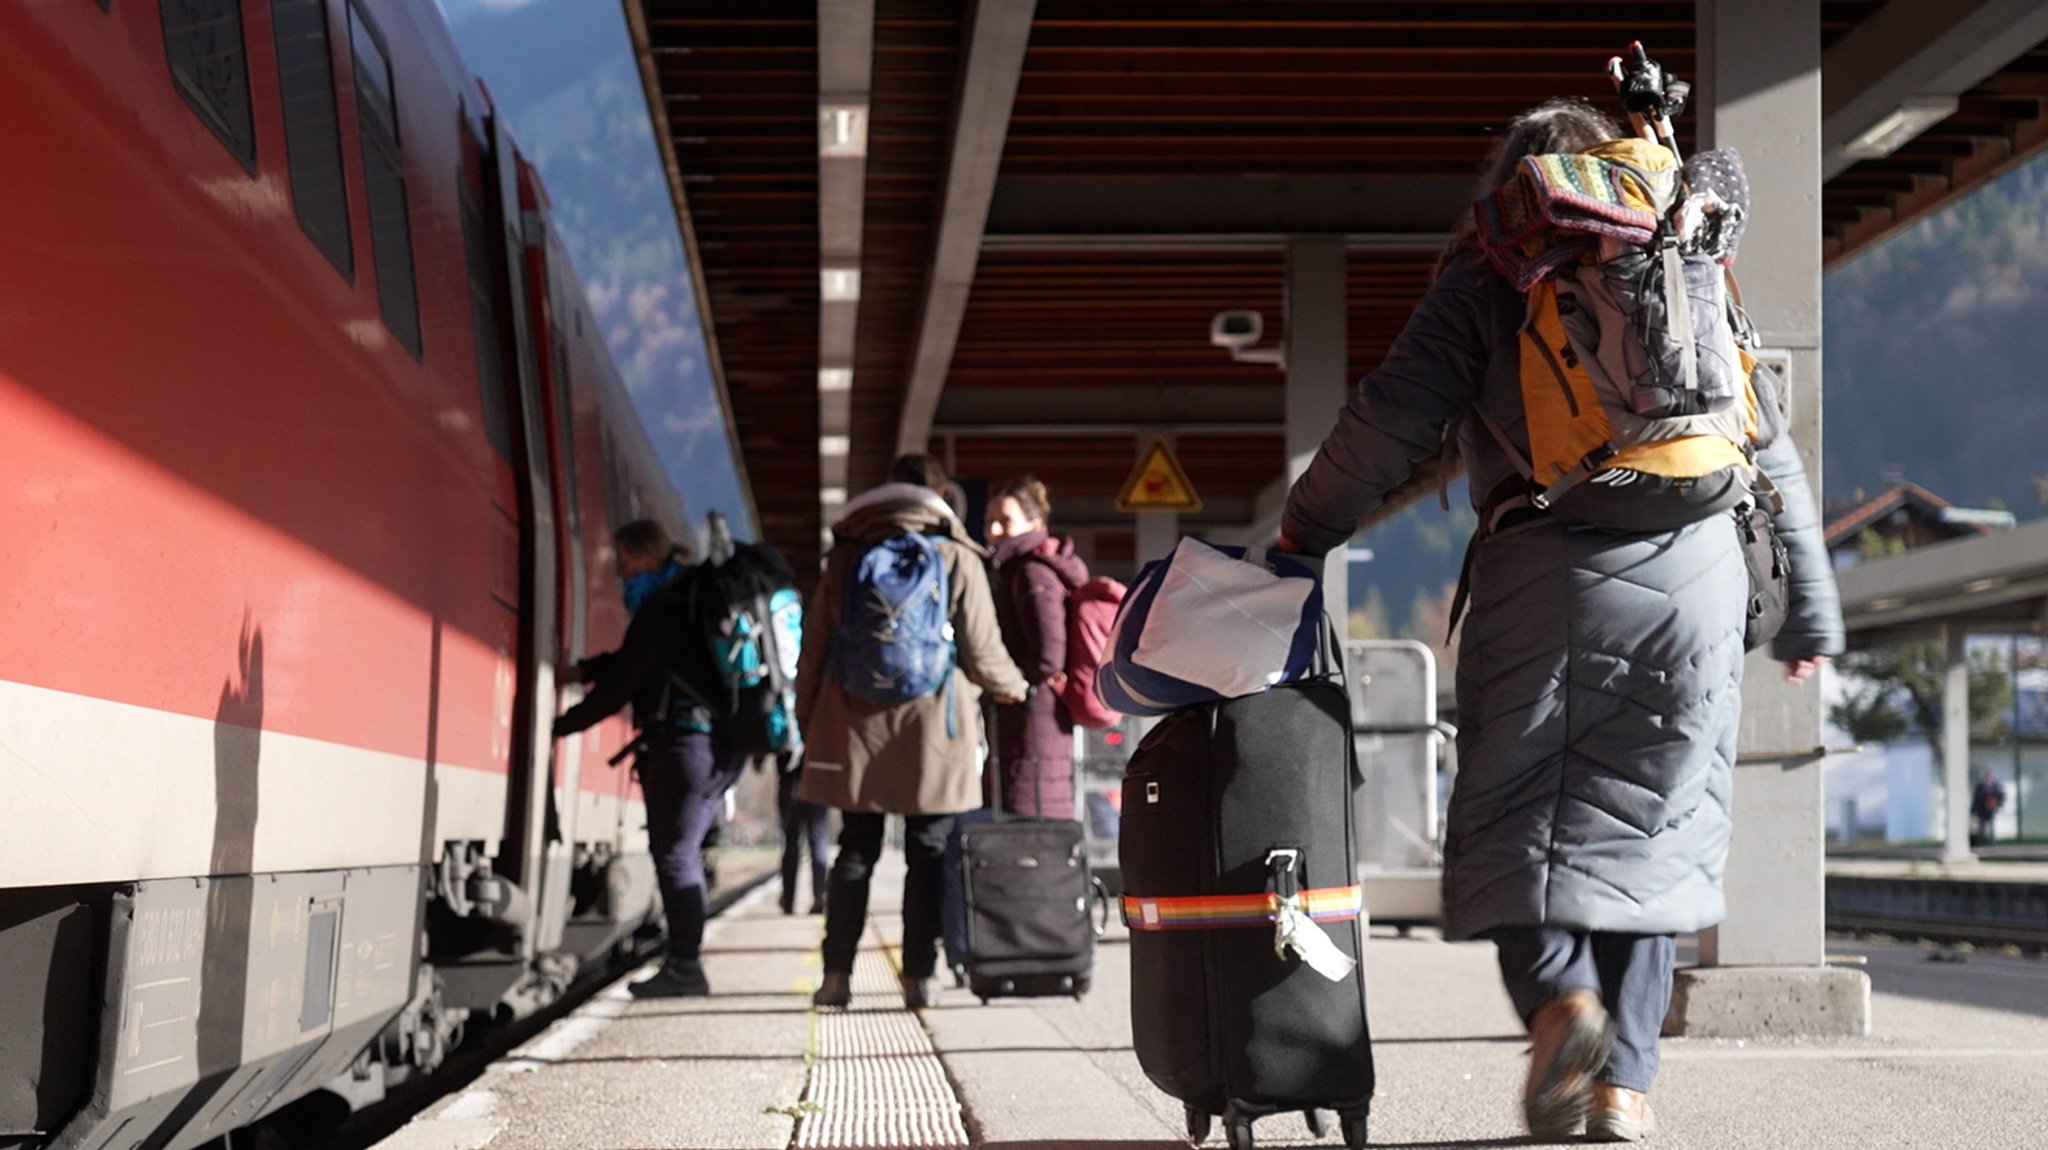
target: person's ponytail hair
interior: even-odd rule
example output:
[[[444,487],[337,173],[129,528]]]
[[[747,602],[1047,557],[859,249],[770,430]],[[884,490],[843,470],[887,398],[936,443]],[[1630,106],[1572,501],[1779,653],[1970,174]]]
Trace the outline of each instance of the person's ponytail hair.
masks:
[[[991,506],[998,503],[1004,498],[1014,498],[1028,518],[1049,524],[1052,510],[1049,494],[1045,485],[1034,476],[1028,475],[1020,478],[1003,481],[992,490],[990,497]]]

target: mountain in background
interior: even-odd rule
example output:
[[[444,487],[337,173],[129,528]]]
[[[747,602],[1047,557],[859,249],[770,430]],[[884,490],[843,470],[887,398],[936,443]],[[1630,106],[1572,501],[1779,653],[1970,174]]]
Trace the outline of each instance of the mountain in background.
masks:
[[[2048,218],[2048,156],[2026,163],[1975,193],[1831,271],[1824,280],[1824,482],[1827,501],[1836,508],[1883,489],[1888,468],[1958,505],[2009,509],[2023,522],[2048,514],[2048,387],[2048,248],[2042,222]]]
[[[573,0],[440,0],[467,63],[483,79],[520,148],[539,170],[552,204],[554,222],[656,450],[692,516],[721,509],[743,538],[753,533],[708,361],[694,293],[622,10],[618,4]]]

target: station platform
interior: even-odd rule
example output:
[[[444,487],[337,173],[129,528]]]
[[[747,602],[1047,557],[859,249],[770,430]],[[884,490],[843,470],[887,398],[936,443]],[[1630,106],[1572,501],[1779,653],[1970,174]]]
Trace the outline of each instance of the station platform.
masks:
[[[808,996],[818,982],[821,918],[779,914],[773,881],[752,891],[710,924],[705,949],[710,998],[634,1001],[623,979],[378,1145],[378,1150],[779,1150],[786,1147],[980,1147],[1027,1150],[1098,1146],[1185,1147],[1181,1106],[1147,1082],[1132,1053],[1128,1013],[1128,937],[1116,925],[1101,942],[1094,988],[1086,999],[983,1004],[949,988],[937,1006],[916,1014],[903,1010],[894,975],[900,864],[879,874],[851,1011],[812,1011]],[[1759,1041],[1668,1039],[1654,1100],[1661,1128],[1651,1145],[1666,1148],[2037,1148],[2048,1144],[2048,960],[1835,939],[1833,960],[1862,964],[1874,981],[1873,1035],[1855,1039]],[[1432,1148],[1526,1146],[1516,1102],[1525,1063],[1525,1037],[1500,987],[1490,944],[1448,943],[1424,930],[1404,938],[1378,927],[1365,955],[1379,1080],[1370,1136],[1373,1146]],[[1316,1141],[1297,1116],[1260,1120],[1259,1145],[1339,1145],[1335,1133]]]

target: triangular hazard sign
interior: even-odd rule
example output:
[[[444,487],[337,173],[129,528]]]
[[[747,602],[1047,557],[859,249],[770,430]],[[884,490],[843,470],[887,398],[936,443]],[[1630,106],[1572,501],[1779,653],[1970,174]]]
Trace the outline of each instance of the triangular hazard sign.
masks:
[[[1114,508],[1120,512],[1156,511],[1195,512],[1201,509],[1202,503],[1182,467],[1163,438],[1155,438],[1141,457],[1120,491]]]

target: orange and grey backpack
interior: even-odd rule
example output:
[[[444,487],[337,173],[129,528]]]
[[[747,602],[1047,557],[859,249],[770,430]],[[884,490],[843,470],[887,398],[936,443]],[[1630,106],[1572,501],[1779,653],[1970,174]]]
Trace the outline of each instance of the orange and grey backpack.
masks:
[[[1739,222],[1739,211],[1694,186],[1741,179],[1732,151],[1703,153],[1686,166],[1685,180],[1668,148],[1640,138],[1614,141],[1580,154],[1527,156],[1510,186],[1476,206],[1487,254],[1525,293],[1527,309],[1519,340],[1520,388],[1527,428],[1527,452],[1482,412],[1481,417],[1525,481],[1489,500],[1488,521],[1524,505],[1573,523],[1635,533],[1670,530],[1768,496],[1768,485],[1754,461],[1782,424],[1776,379],[1748,350],[1754,339],[1729,273],[1686,215],[1701,199]]]

